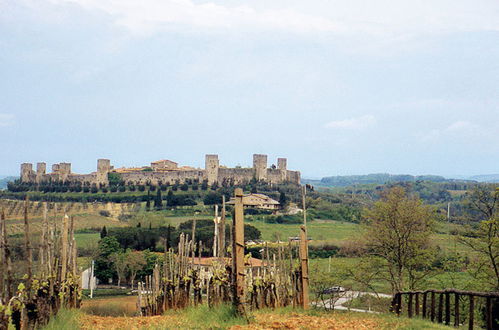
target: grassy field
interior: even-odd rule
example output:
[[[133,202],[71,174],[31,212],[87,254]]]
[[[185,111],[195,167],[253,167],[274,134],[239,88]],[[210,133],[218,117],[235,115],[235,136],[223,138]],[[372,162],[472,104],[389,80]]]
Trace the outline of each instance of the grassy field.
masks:
[[[92,307],[85,307],[81,310],[62,310],[44,329],[104,329],[108,330],[115,329],[415,329],[449,329],[444,326],[414,318],[410,319],[389,314],[374,314],[345,312],[339,311],[329,312],[313,309],[306,312],[300,309],[282,308],[271,310],[266,309],[250,312],[246,318],[236,317],[231,306],[221,305],[213,308],[203,305],[182,310],[168,311],[163,315],[147,317],[113,316],[101,316],[104,314],[118,310],[110,307],[113,303],[112,299],[107,301],[107,307],[102,300]],[[131,300],[122,305],[131,304]]]
[[[308,235],[315,241],[327,241],[333,243],[339,243],[344,240],[351,239],[359,232],[359,226],[353,223],[334,221],[312,221],[307,224]],[[300,224],[270,224],[259,221],[246,222],[259,229],[262,233],[262,239],[275,241],[277,236],[281,240],[285,241],[290,237],[294,237],[299,236],[299,232]]]

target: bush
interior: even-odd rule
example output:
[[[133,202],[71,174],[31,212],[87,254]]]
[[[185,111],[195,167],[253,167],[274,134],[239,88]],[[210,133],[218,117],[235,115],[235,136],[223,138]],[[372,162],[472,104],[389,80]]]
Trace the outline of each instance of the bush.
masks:
[[[110,217],[111,215],[109,211],[105,210],[101,210],[100,212],[99,210],[99,215],[106,217]]]

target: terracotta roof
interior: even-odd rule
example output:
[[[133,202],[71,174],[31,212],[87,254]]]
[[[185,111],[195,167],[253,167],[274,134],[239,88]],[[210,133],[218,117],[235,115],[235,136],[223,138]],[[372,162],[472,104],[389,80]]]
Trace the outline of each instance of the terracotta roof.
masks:
[[[174,163],[175,164],[179,164],[175,162],[170,160],[164,159],[163,160],[159,160],[151,162],[151,164],[161,163],[166,162]]]
[[[256,205],[267,204],[277,205],[281,204],[277,201],[263,194],[244,194],[243,197],[243,204],[246,205]],[[231,198],[229,202],[226,204],[235,204],[235,199]],[[258,198],[258,201],[253,200]]]
[[[218,261],[222,258],[212,257],[204,257],[200,258],[194,258],[194,265],[208,266],[212,266],[215,262],[220,262]],[[262,267],[264,264],[262,260],[260,259],[255,258],[251,257],[246,261],[245,266],[254,267]],[[224,258],[225,263],[229,263],[231,262],[231,258]],[[192,258],[190,258],[191,263],[192,262]]]

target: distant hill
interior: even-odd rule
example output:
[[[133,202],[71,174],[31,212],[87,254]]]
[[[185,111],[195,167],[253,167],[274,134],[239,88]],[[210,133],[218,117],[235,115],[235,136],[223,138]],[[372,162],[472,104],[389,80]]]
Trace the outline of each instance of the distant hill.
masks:
[[[499,183],[499,174],[490,174],[486,175],[475,175],[468,178],[468,179],[473,180],[480,182],[486,182],[495,183]]]
[[[444,176],[428,175],[415,176],[411,175],[396,175],[385,173],[376,173],[374,174],[343,176],[337,176],[325,177],[320,180],[302,180],[303,183],[306,183],[321,186],[338,187],[342,187],[360,184],[383,184],[395,182],[411,182],[420,181],[443,182],[452,182],[457,180],[451,179],[446,179]]]
[[[18,177],[12,176],[0,176],[0,190],[6,189],[7,187],[8,182],[13,181],[17,179],[18,179]]]

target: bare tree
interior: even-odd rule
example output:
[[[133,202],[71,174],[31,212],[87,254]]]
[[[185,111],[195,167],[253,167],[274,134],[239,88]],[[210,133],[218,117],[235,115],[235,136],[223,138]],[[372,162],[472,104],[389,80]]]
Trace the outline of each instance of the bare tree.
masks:
[[[364,238],[371,257],[379,258],[383,261],[382,266],[386,278],[389,282],[393,292],[401,291],[406,288],[413,289],[428,273],[434,253],[433,249],[430,244],[430,236],[433,232],[435,213],[416,196],[408,196],[405,190],[401,187],[395,187],[383,193],[382,198],[366,211],[366,234]]]

